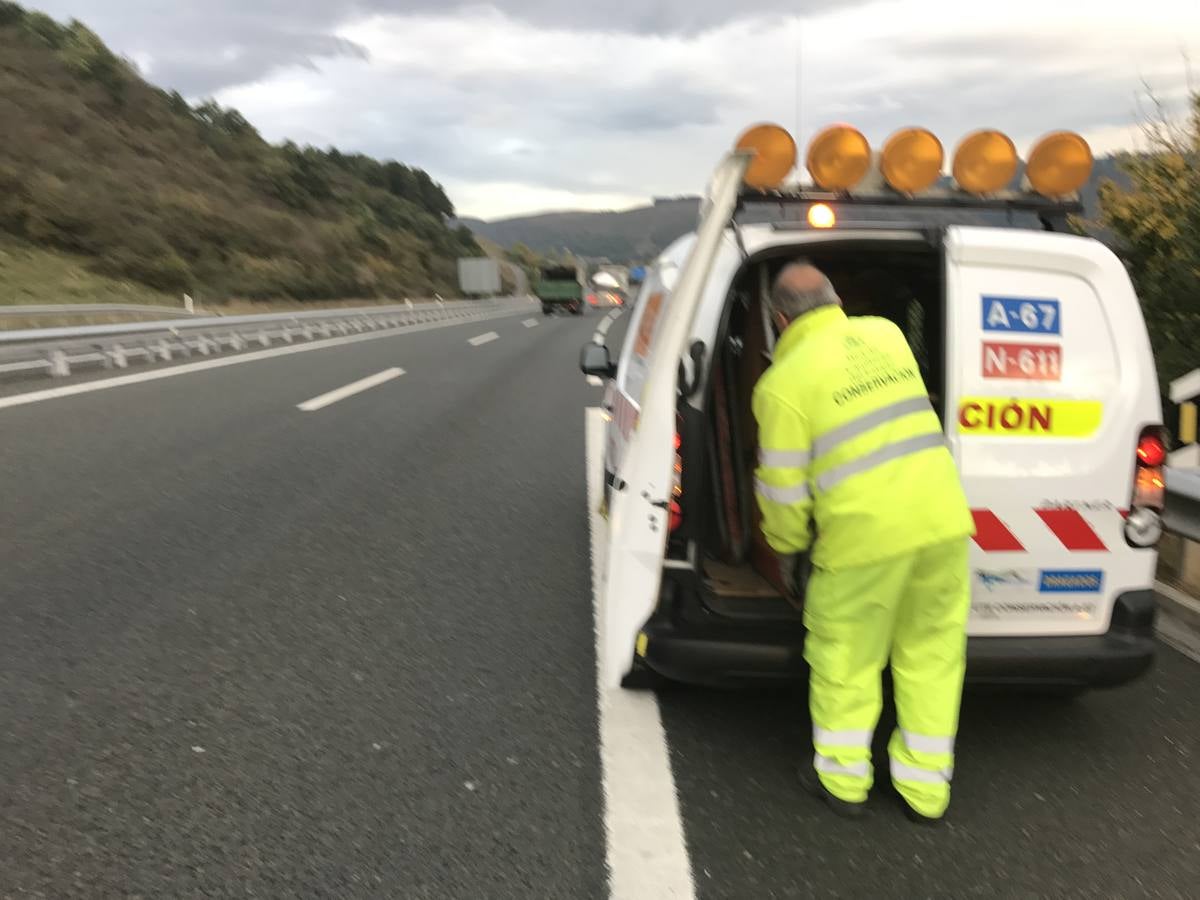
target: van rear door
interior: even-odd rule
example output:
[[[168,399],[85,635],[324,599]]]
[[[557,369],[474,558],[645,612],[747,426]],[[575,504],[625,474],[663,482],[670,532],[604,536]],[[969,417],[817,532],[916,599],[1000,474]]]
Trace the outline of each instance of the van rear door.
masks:
[[[1123,522],[1131,497],[1136,443],[1141,427],[1160,421],[1161,411],[1146,331],[1132,287],[1120,262],[1098,242],[1080,237],[1022,230],[956,227],[947,231],[947,428],[977,525],[972,555],[973,598],[969,632],[974,635],[1050,635],[1103,633],[1108,628],[1114,599],[1126,590],[1145,589],[1154,583],[1155,551],[1131,548],[1124,539]]]

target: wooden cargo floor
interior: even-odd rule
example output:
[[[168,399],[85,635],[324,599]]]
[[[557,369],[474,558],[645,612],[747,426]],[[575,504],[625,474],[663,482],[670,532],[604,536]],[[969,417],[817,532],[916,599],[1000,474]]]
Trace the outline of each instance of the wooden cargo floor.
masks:
[[[760,598],[777,598],[781,596],[778,590],[774,587],[749,564],[734,566],[711,560],[705,560],[704,566],[707,584],[719,595],[729,597]]]

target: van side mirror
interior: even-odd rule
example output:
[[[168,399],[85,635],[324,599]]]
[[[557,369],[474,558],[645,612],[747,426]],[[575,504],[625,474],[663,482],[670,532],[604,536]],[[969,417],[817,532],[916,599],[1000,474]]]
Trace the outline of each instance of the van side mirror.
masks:
[[[585,375],[608,379],[614,377],[616,373],[616,366],[612,363],[607,346],[589,341],[583,347],[580,354],[580,368]]]

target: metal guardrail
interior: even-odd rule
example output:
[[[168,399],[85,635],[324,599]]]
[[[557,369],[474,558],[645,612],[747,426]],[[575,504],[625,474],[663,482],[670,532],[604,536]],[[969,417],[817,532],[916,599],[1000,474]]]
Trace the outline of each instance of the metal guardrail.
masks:
[[[191,356],[241,350],[251,344],[268,347],[274,341],[313,340],[426,323],[481,318],[532,305],[528,297],[512,297],[474,301],[452,301],[299,312],[218,317],[191,317],[185,320],[147,321],[107,325],[18,330],[0,333],[0,375],[46,374],[59,377],[68,376],[74,367],[88,365],[124,369],[133,360],[152,362],[172,360],[176,356]]]
[[[1166,530],[1170,532],[1193,541],[1200,541],[1200,470],[1168,468],[1166,470],[1166,498],[1163,522]]]
[[[141,304],[49,304],[17,306],[0,305],[0,319],[9,318],[34,318],[56,316],[110,315],[117,314],[139,314],[156,315],[159,319],[177,317],[192,317],[194,314],[181,307],[171,307]]]

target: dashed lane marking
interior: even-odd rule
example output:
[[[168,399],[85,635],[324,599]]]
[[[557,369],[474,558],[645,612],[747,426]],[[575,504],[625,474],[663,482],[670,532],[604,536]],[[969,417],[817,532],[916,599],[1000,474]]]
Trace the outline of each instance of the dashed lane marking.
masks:
[[[539,324],[538,320],[533,318],[522,321],[523,326],[527,329],[537,327]]]
[[[499,335],[495,332],[489,332],[469,339],[468,343],[476,347],[480,346],[499,339]]]
[[[405,374],[405,370],[398,368],[391,368],[359,380],[299,404],[297,408],[306,412],[312,412],[322,409],[348,397],[355,395],[399,377]]]
[[[605,688],[600,678],[602,603],[601,583],[605,573],[607,524],[599,513],[603,479],[602,467],[603,423],[601,410],[592,407],[585,412],[587,483],[597,667],[597,682],[607,859],[610,897],[614,900],[695,900],[695,889],[658,701],[654,693]]]

